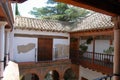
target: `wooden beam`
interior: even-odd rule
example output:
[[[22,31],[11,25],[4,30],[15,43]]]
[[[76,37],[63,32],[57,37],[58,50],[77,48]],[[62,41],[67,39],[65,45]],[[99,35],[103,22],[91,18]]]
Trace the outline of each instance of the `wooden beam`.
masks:
[[[10,0],[11,2],[16,3],[17,2],[18,3],[22,3],[28,0]]]
[[[25,34],[14,34],[15,37],[28,37],[41,38],[53,38],[64,39],[68,39],[68,37],[62,36],[57,36],[45,35],[37,35]]]
[[[101,9],[110,13],[111,13],[115,14],[120,15],[120,4],[119,6],[120,3],[120,2],[119,2],[115,0],[74,0],[72,1],[76,1],[76,2],[88,5],[95,7],[99,9]]]
[[[86,36],[94,36],[107,35],[113,35],[113,28],[109,28],[111,29],[100,30],[100,31],[95,30],[90,32],[88,31],[84,31],[72,32],[70,34],[71,37],[75,37]]]
[[[104,0],[106,1],[102,0],[56,0],[56,1],[65,3],[80,7],[84,8],[98,12],[109,15],[113,16],[120,15],[120,6],[118,2],[117,4],[110,2],[112,3],[108,2],[111,0]]]

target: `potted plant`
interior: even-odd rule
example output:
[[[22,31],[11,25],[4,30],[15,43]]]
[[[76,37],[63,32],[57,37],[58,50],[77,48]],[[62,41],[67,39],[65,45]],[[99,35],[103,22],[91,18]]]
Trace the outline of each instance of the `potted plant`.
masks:
[[[113,53],[114,51],[114,47],[111,47],[111,46],[107,49],[102,51],[106,54],[108,54],[108,55]],[[109,64],[110,62],[110,58],[106,58],[105,56],[104,61],[105,63]]]
[[[88,44],[90,44],[92,42],[93,38],[91,37],[89,37],[86,41],[79,46],[79,49],[82,56],[85,52],[86,52],[88,48]]]

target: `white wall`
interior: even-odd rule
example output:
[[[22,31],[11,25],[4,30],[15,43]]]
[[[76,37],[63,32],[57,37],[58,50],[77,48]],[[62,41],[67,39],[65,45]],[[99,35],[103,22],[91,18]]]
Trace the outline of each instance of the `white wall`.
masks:
[[[37,44],[38,40],[39,39],[35,38],[30,37],[32,38],[28,37],[14,37],[14,53],[13,57],[14,55],[14,60],[18,62],[22,62],[35,61],[35,49],[33,49],[30,51],[26,53],[18,53],[17,46],[22,45],[26,45],[30,43],[35,43],[36,44],[35,48],[37,49],[38,44],[37,46],[38,42]],[[55,49],[54,51],[55,48],[55,45],[58,44],[63,44],[68,45],[71,43],[69,41],[70,37],[69,39],[69,34],[68,33],[64,33],[52,32],[43,32],[39,31],[25,30],[14,30],[15,35],[16,33],[19,34],[24,34],[39,35],[46,35],[55,36],[59,36],[68,37],[68,39],[58,39],[54,38],[53,41],[53,58],[54,56],[55,51],[54,53]]]
[[[79,73],[80,77],[79,75],[79,80],[81,80],[81,77],[83,77],[89,80],[93,80],[97,78],[105,76],[105,75],[102,74],[102,73],[91,70],[92,69],[85,68],[81,66],[80,67],[80,75]]]
[[[35,61],[35,50],[37,47],[37,38],[21,37],[14,37],[14,60],[18,62],[22,62]],[[35,48],[34,48],[31,50],[25,53],[21,52],[19,54],[18,50],[18,46],[25,45],[29,44],[30,43],[34,43],[35,44]]]
[[[108,40],[95,40],[95,52],[98,53],[103,53],[103,50],[105,50],[109,48],[110,46],[110,41]],[[90,42],[92,43],[88,45],[88,50],[86,51],[93,52],[93,42]],[[86,40],[81,40],[80,44],[81,43],[82,43]]]
[[[37,35],[44,35],[55,36],[59,36],[68,37],[69,38],[70,37],[69,33],[56,32],[52,32],[40,31],[28,30],[20,30],[16,29],[15,28],[14,33],[20,34],[24,34]]]
[[[110,41],[108,40],[96,40],[95,43],[96,48],[95,46],[95,52],[102,53],[103,53],[103,50],[105,50],[109,48],[110,46]]]
[[[68,45],[69,46],[70,45],[69,40],[70,39],[53,39],[53,60],[57,60],[55,58],[55,54],[58,54],[56,53],[55,52],[56,47],[54,46],[58,44],[63,45]],[[65,54],[68,54],[67,58],[65,55],[64,57],[64,53],[61,53],[62,57],[60,59],[68,59],[69,57],[69,52]],[[63,47],[62,50],[64,49]],[[56,58],[58,59],[60,58]]]
[[[10,39],[9,44],[9,48],[10,60],[13,61],[14,59],[14,33],[12,32],[10,32],[10,34],[9,41]]]
[[[53,39],[53,47],[54,49],[56,44],[60,44],[69,45],[70,44],[68,39]]]

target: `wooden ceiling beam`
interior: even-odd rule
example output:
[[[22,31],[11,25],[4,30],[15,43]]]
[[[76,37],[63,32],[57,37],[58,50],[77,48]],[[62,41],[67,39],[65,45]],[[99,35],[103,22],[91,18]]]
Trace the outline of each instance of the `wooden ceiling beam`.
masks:
[[[76,1],[76,2],[88,5],[101,9],[107,11],[111,13],[116,13],[114,14],[120,15],[120,2],[119,2],[115,0],[74,0],[72,1]]]
[[[91,32],[87,31],[72,32],[70,33],[70,37],[74,37],[87,36],[94,36],[107,35],[113,35],[114,31],[113,33],[113,28],[109,28],[111,29],[100,30],[100,31],[95,30]]]
[[[119,1],[111,0],[56,0],[56,1],[65,3],[80,7],[95,11],[105,14],[112,16],[120,15],[120,2]]]
[[[9,0],[14,3],[15,2],[20,3],[22,3],[28,0]]]
[[[11,28],[12,31],[13,28],[13,20],[14,22],[13,17],[11,5],[11,2],[4,0],[0,0],[0,10],[2,13],[0,16],[0,21],[6,21]]]

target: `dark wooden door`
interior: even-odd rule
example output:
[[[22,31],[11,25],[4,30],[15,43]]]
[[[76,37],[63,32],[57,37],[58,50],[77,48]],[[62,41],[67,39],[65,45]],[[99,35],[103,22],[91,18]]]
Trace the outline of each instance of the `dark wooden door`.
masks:
[[[53,39],[51,38],[39,38],[38,41],[38,61],[45,61],[52,60],[52,56],[53,44]]]

